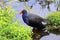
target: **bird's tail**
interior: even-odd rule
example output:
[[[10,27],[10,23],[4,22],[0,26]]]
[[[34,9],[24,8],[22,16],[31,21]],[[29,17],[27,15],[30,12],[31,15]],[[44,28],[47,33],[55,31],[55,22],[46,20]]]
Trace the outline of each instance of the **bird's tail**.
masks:
[[[50,19],[44,19],[42,22],[42,24],[46,26],[50,24]]]

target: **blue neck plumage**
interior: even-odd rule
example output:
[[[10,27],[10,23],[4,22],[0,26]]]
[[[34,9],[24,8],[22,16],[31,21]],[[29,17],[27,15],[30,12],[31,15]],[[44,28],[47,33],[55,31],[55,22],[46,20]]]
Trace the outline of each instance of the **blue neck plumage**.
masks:
[[[23,19],[25,23],[29,24],[29,17],[30,17],[29,13],[25,12],[24,12],[22,16]]]

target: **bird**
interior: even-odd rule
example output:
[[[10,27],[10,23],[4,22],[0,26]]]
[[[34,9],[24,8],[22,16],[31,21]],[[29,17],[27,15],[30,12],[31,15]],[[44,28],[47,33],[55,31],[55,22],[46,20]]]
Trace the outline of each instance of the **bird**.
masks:
[[[19,11],[21,12],[18,14],[22,14],[22,18],[24,22],[25,23],[29,26],[33,27],[33,29],[43,30],[46,26],[49,21],[49,19],[45,19],[35,14],[33,14],[26,11],[28,10],[23,9]]]

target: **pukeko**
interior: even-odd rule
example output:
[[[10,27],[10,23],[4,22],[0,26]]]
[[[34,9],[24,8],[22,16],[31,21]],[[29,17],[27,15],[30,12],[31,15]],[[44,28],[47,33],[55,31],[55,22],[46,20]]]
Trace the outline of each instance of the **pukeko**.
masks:
[[[19,14],[22,14],[23,21],[28,25],[32,27],[34,28],[32,29],[37,29],[41,30],[46,27],[46,26],[49,21],[49,19],[45,19],[37,15],[29,13],[24,9],[22,9]],[[45,23],[45,24],[44,25],[44,23]]]

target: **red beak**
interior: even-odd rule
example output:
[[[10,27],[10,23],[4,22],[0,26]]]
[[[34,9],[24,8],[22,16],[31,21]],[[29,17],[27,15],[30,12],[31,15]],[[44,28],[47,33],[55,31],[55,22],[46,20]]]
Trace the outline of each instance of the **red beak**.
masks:
[[[23,10],[24,9],[20,10],[20,13],[18,14],[22,14]]]

